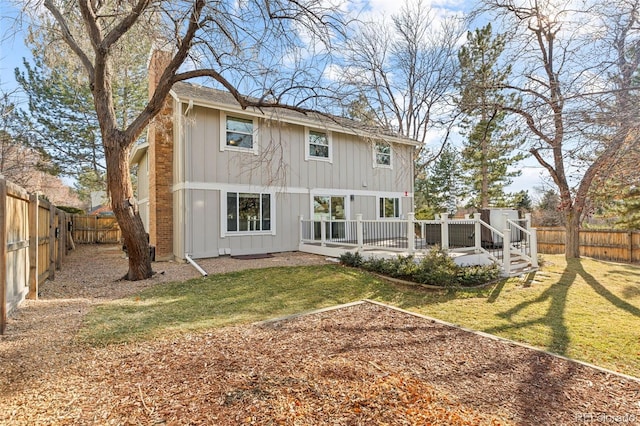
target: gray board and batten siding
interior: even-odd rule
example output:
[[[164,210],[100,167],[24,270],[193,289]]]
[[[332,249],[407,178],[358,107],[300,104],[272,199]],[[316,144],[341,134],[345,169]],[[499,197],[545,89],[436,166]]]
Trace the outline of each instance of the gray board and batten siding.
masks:
[[[174,88],[174,167],[174,256],[183,260],[186,253],[197,259],[227,254],[237,255],[297,250],[299,241],[299,215],[309,219],[313,214],[314,196],[330,196],[343,197],[345,219],[353,219],[360,212],[365,219],[378,219],[378,197],[399,198],[401,218],[413,210],[413,154],[417,142],[404,138],[372,132],[370,128],[354,126],[346,128],[340,120],[317,115],[313,117],[288,110],[243,110],[225,92],[178,83]],[[269,232],[243,235],[229,233],[225,235],[222,222],[228,192],[247,193],[269,193],[275,208]],[[227,149],[224,131],[227,116],[254,121],[254,149],[242,151]],[[328,134],[330,139],[330,159],[308,159],[306,139],[311,129]],[[392,153],[391,167],[376,167],[374,148],[376,141],[390,143]]]

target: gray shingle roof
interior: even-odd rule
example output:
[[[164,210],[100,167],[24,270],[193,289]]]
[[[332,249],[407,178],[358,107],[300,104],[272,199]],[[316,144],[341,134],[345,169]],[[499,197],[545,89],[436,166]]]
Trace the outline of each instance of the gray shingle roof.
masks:
[[[418,146],[419,142],[381,127],[370,126],[356,120],[322,113],[315,111],[310,111],[305,113],[286,108],[266,106],[260,109],[254,107],[250,107],[243,111],[235,98],[229,92],[189,83],[179,82],[174,85],[171,92],[175,98],[182,102],[192,102],[199,105],[233,110],[260,116],[265,118],[300,124],[312,125],[350,134],[354,134],[365,137]]]

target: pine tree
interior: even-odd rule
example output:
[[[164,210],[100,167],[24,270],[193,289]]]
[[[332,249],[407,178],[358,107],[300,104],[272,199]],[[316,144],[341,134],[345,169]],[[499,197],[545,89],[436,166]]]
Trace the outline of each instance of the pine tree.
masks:
[[[468,41],[459,52],[461,75],[457,86],[460,91],[458,105],[464,117],[462,127],[466,139],[462,153],[462,168],[472,206],[478,208],[486,208],[492,205],[503,204],[507,197],[503,188],[512,182],[511,178],[519,175],[521,171],[510,171],[509,168],[524,158],[524,154],[513,154],[520,141],[518,130],[509,131],[506,122],[507,115],[503,108],[496,106],[506,100],[500,87],[505,84],[511,71],[510,65],[499,69],[498,61],[506,43],[503,35],[492,36],[491,23],[484,27],[468,34]],[[517,99],[511,97],[510,102],[517,103]]]
[[[427,170],[427,175],[419,177],[416,181],[415,185],[416,189],[416,205],[417,209],[416,213],[420,219],[429,219],[433,218],[435,214],[444,213],[455,214],[457,207],[460,194],[460,185],[461,181],[460,170],[460,161],[459,154],[454,148],[447,144],[438,158]]]
[[[633,186],[629,190],[625,197],[624,197],[618,210],[619,214],[619,218],[618,225],[622,225],[628,229],[640,229],[640,187]]]
[[[70,48],[47,32],[31,29],[28,40],[34,59],[32,64],[23,59],[23,68],[15,70],[15,78],[29,98],[28,111],[21,113],[21,120],[31,125],[30,147],[37,150],[46,161],[46,171],[51,174],[69,176],[77,179],[91,170],[94,175],[104,177],[96,182],[105,190],[104,178],[106,167],[101,133],[90,85],[81,65]],[[138,37],[134,42],[128,41],[114,53],[118,58],[119,67],[115,71],[113,87],[115,116],[122,127],[126,127],[144,106],[147,99],[147,72],[146,63],[151,44],[143,37]],[[78,26],[82,22],[71,20],[71,25]]]

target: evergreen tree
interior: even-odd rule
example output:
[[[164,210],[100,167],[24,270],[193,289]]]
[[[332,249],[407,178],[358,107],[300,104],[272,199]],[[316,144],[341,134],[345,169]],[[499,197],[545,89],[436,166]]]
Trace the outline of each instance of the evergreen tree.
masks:
[[[458,103],[459,108],[464,117],[462,127],[466,139],[462,153],[462,168],[471,206],[478,208],[486,208],[492,205],[504,204],[507,197],[503,188],[512,182],[511,178],[519,175],[521,171],[510,171],[509,168],[524,158],[524,154],[513,154],[520,141],[518,130],[509,131],[506,124],[507,113],[497,105],[506,101],[501,89],[506,82],[511,70],[511,66],[499,67],[498,60],[505,47],[505,35],[492,36],[491,23],[484,27],[468,34],[467,43],[460,49],[459,58],[461,73],[457,86],[460,92]],[[517,103],[518,99],[512,98],[508,102]]]
[[[455,214],[457,207],[460,194],[460,186],[461,180],[460,171],[460,162],[459,153],[447,143],[438,159],[428,167],[426,176],[419,176],[415,183],[416,193],[416,213],[419,219],[429,219],[433,218],[435,214],[444,213]]]
[[[106,167],[101,133],[90,84],[77,57],[67,46],[50,33],[31,28],[28,39],[34,59],[32,64],[23,59],[23,69],[15,69],[16,80],[28,97],[28,111],[22,112],[21,119],[31,125],[30,147],[37,150],[46,161],[45,171],[51,174],[69,176],[78,179],[88,171],[99,178],[91,183],[103,189],[107,188],[104,178]],[[151,48],[147,37],[137,37],[133,35],[114,51],[119,63],[113,83],[115,117],[122,127],[128,126],[139,111],[143,109],[147,99],[147,72],[146,63]],[[81,21],[69,20],[73,27],[82,25]]]
[[[553,190],[546,190],[543,194],[534,211],[534,222],[536,226],[551,227],[557,227],[565,225],[564,215],[560,209],[561,201],[559,194]]]
[[[89,168],[97,172],[104,170],[104,156],[100,138],[100,132],[90,90],[88,85],[70,83],[67,79],[64,71],[51,70],[37,57],[33,65],[24,60],[24,71],[16,70],[16,79],[29,98],[28,111],[22,113],[22,120],[31,122],[31,132],[33,136],[30,140],[32,148],[37,149],[43,157],[48,159],[47,172],[56,175],[64,175],[78,177],[82,170]]]
[[[522,213],[529,213],[533,211],[533,204],[528,192],[529,191],[523,190],[511,195],[508,205],[518,210]]]
[[[632,186],[623,199],[621,205],[618,209],[619,216],[618,225],[621,225],[628,229],[640,229],[640,187]]]

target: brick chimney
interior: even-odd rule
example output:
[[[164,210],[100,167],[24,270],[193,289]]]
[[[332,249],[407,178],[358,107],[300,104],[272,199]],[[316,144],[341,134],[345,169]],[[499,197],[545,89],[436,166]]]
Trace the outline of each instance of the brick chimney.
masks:
[[[149,234],[150,244],[156,247],[156,260],[169,260],[173,258],[173,195],[172,190],[173,180],[173,103],[171,98],[167,97],[160,112],[149,125],[148,131],[149,179]],[[155,50],[151,54],[148,70],[149,96],[152,97],[161,76],[173,56],[170,52]]]

